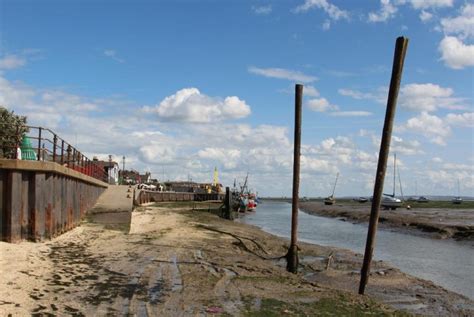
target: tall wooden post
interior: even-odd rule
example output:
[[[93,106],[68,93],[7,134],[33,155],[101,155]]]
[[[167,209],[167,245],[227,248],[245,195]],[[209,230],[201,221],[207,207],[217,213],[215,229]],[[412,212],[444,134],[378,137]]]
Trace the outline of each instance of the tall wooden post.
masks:
[[[408,44],[408,39],[400,36],[396,41],[390,86],[387,104],[387,108],[386,113],[381,142],[377,169],[370,217],[366,245],[359,289],[359,294],[364,294],[366,285],[370,274],[370,266],[375,245],[375,240],[378,222],[385,175],[388,156],[389,154],[391,137],[398,95],[406,52]]]
[[[298,259],[297,234],[298,222],[298,211],[299,193],[300,171],[300,156],[301,134],[302,108],[303,86],[304,85],[298,84],[295,87],[295,116],[294,139],[293,181],[292,204],[292,208],[291,239],[289,248],[286,256],[287,260],[287,270],[293,273],[297,272],[299,260]]]
[[[224,204],[225,204],[225,219],[227,219],[231,220],[232,218],[232,209],[231,211],[232,206],[231,201],[231,197],[230,188],[228,187],[226,187],[226,192]]]

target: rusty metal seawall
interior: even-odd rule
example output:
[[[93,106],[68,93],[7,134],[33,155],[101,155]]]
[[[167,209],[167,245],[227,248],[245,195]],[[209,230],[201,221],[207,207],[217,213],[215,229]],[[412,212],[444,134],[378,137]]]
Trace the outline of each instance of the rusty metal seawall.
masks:
[[[100,194],[108,187],[106,183],[56,163],[40,161],[27,161],[4,159],[0,159],[0,235],[2,241],[17,242],[24,240],[38,241],[51,238],[71,229],[78,225],[88,209],[92,208]]]

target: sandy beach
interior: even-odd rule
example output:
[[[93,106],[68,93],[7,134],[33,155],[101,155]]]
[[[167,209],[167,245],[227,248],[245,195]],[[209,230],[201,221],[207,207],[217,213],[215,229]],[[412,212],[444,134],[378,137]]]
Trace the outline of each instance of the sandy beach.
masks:
[[[139,207],[132,214],[118,213],[88,219],[79,227],[53,240],[41,243],[22,242],[18,244],[0,243],[0,275],[0,316],[22,316],[35,314],[52,315],[94,316],[135,314],[141,316],[260,316],[265,315],[312,316],[334,314],[339,316],[359,314],[374,314],[378,316],[420,314],[424,315],[469,316],[474,315],[474,302],[460,295],[448,291],[429,282],[409,276],[383,262],[374,262],[366,296],[356,295],[362,256],[346,250],[300,243],[300,272],[296,274],[286,273],[284,256],[289,241],[266,233],[255,227],[221,219],[211,213],[192,211],[182,205],[164,204],[160,206]]]

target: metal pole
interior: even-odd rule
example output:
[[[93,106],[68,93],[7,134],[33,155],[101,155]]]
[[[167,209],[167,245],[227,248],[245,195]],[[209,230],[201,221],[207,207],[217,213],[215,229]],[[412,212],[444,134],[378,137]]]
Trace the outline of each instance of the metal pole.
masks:
[[[37,160],[40,161],[41,159],[41,140],[42,128],[40,127],[37,129],[39,130],[38,137],[38,155]]]
[[[57,136],[58,135],[54,134],[53,139],[53,162],[56,162],[56,154],[57,140]]]
[[[70,168],[71,154],[72,148],[71,150],[71,145],[68,144],[67,151],[67,167]]]
[[[76,164],[75,165],[77,156],[76,151],[76,150],[73,146],[72,150],[73,148],[72,161],[72,169],[74,169]]]
[[[21,142],[21,137],[19,137],[19,124],[17,124],[16,127],[15,142],[14,157],[15,159],[21,159],[21,157],[19,158],[18,155],[19,142]]]
[[[404,37],[399,37],[396,41],[390,86],[387,104],[387,108],[386,113],[381,142],[376,177],[368,231],[366,245],[359,289],[359,294],[364,294],[365,288],[369,278],[371,262],[375,245],[375,240],[377,228],[384,181],[386,171],[387,161],[389,153],[392,130],[396,108],[397,99],[400,85],[405,57],[408,44],[408,39]]]
[[[64,164],[64,140],[62,140],[61,143],[61,164]]]
[[[297,231],[298,223],[298,209],[299,193],[300,171],[300,155],[301,135],[302,107],[303,85],[297,84],[295,87],[295,116],[294,139],[293,185],[292,202],[292,212],[291,235],[291,240],[287,255],[287,270],[293,273],[297,273],[298,263]]]

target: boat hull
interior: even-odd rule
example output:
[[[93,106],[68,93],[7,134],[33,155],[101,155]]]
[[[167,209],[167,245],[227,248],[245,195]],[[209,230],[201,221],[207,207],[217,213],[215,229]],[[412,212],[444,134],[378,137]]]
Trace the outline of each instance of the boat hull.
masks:
[[[394,210],[397,208],[403,207],[402,206],[402,202],[400,199],[392,197],[385,197],[382,199],[381,206],[387,209],[391,209]]]

